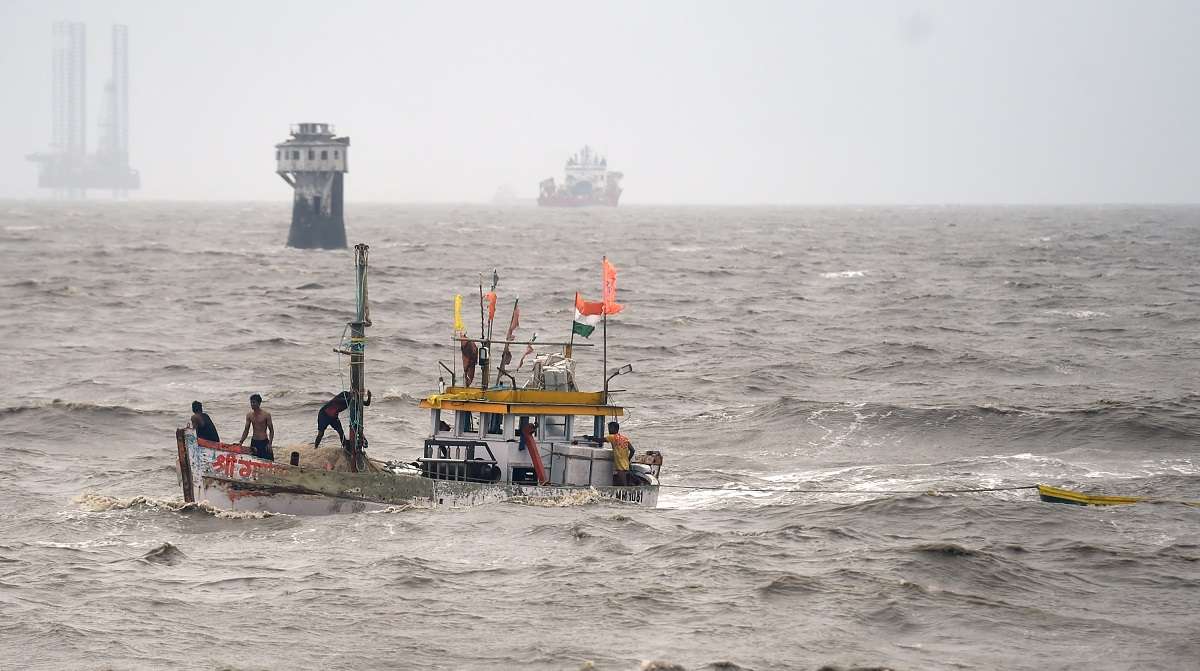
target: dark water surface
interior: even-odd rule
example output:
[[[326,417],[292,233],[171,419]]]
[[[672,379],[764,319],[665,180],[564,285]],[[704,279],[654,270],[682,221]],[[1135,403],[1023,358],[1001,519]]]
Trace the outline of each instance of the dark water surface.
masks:
[[[664,493],[656,511],[595,501],[554,508],[512,503],[468,509],[405,509],[339,517],[237,516],[180,508],[173,433],[200,398],[226,439],[237,439],[248,394],[262,393],[284,444],[312,441],[314,410],[345,383],[333,349],[354,306],[351,253],[286,249],[287,204],[0,203],[0,668],[236,668],[637,669],[659,659],[657,668],[760,669],[880,666],[902,669],[1196,669],[1200,655],[1200,509],[1171,503],[1097,509],[1039,503],[1030,490],[931,496],[920,491],[1050,483],[1111,493],[1200,500],[1200,400],[1196,363],[1200,350],[1200,208],[628,208],[582,211],[446,206],[351,206],[348,238],[371,243],[370,450],[376,458],[413,459],[428,421],[415,402],[436,387],[438,358],[450,361],[451,296],[475,297],[478,272],[501,269],[499,330],[519,292],[523,335],[557,340],[568,334],[575,290],[598,299],[602,253],[613,258],[626,311],[610,323],[610,363],[633,363],[635,374],[618,378],[629,413],[624,425],[637,447],[665,452]],[[599,348],[580,353],[580,379],[600,387]],[[859,494],[761,492],[786,489],[855,489]]]

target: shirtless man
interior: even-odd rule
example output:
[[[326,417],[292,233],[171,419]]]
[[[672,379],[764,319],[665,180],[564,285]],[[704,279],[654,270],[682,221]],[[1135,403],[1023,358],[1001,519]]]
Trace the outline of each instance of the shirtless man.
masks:
[[[331,426],[340,438],[342,445],[346,444],[346,437],[338,415],[349,407],[353,399],[351,391],[341,391],[319,409],[317,425],[318,431],[314,445],[314,449],[318,448],[326,429]],[[363,405],[368,407],[371,403],[371,393],[368,389]]]
[[[244,430],[238,444],[242,445],[253,426],[253,436],[251,440],[251,447],[253,456],[274,461],[272,446],[274,435],[274,428],[271,413],[261,409],[262,397],[257,393],[250,396],[251,411],[247,413]]]

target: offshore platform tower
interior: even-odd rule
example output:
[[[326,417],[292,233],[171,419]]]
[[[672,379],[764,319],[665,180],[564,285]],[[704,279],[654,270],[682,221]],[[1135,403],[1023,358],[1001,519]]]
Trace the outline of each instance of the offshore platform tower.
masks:
[[[53,23],[52,76],[52,138],[50,151],[28,155],[28,159],[40,164],[38,183],[40,187],[53,189],[56,197],[85,198],[87,189],[111,189],[116,197],[127,196],[129,190],[140,188],[140,174],[129,166],[129,83],[128,28],[123,25],[113,25],[111,48],[112,74],[105,88],[105,105],[102,111],[99,145],[94,153],[87,153],[87,44],[85,23],[61,21]]]
[[[276,145],[277,174],[294,189],[292,220],[287,243],[289,247],[334,249],[347,247],[343,211],[343,176],[348,170],[349,137],[336,137],[332,126],[325,123],[299,123],[290,128],[291,139]]]

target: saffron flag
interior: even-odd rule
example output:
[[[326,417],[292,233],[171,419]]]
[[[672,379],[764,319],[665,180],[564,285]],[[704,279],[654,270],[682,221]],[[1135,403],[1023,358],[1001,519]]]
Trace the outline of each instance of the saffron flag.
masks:
[[[475,369],[478,362],[478,349],[474,342],[468,339],[465,334],[460,337],[465,382],[465,386],[470,387],[473,381],[475,373]]]
[[[519,325],[519,305],[514,302],[514,308],[509,327],[505,339],[510,341],[513,339],[515,332]]]
[[[534,352],[534,348],[533,343],[538,338],[537,333],[534,333],[530,340],[528,345],[519,362],[517,367],[514,372],[520,370],[523,366],[525,360],[528,355]]]
[[[586,338],[590,336],[604,311],[604,306],[603,302],[585,301],[577,291],[575,302],[575,316],[572,329],[574,333]]]
[[[485,295],[488,305],[488,321],[489,325],[494,319],[497,301],[497,296],[494,291],[490,291]]]
[[[514,303],[513,312],[508,330],[506,336],[506,341],[512,341],[516,330],[519,325],[519,297]],[[512,356],[510,349],[510,342],[506,342],[502,355],[500,368],[503,370],[511,362]]]
[[[463,296],[459,294],[454,296],[454,310],[453,314],[454,318],[454,332],[457,333],[464,332],[465,328],[462,319],[461,311]]]
[[[602,261],[603,277],[603,289],[602,293],[603,311],[604,314],[617,314],[623,309],[623,305],[616,303],[616,270],[605,256]]]

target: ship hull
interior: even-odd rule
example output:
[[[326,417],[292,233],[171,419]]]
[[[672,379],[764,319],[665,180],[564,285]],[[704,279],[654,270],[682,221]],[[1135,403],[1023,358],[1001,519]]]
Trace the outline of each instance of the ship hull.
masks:
[[[618,501],[652,507],[657,505],[659,486],[614,487],[542,486],[530,484],[484,483],[432,479],[419,474],[376,470],[357,473],[308,468],[256,458],[246,452],[232,451],[229,446],[212,447],[198,443],[193,432],[181,429],[176,432],[181,485],[186,502],[203,502],[220,509],[241,512],[263,512],[304,515],[318,515],[374,511],[409,505],[464,507],[514,500],[522,500],[549,505],[604,500]]]
[[[618,206],[621,193],[613,194],[578,196],[567,194],[557,194],[539,197],[537,205],[545,207],[614,207]]]

